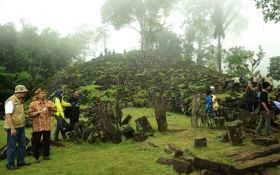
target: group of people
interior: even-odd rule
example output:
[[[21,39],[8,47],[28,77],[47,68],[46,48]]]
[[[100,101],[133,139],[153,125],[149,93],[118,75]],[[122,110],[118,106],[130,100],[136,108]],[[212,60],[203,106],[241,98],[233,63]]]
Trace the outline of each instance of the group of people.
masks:
[[[218,117],[219,115],[219,105],[217,96],[215,94],[215,90],[214,86],[212,86],[206,91],[205,106],[205,112],[206,112],[208,116],[214,117]]]
[[[273,88],[273,80],[270,74],[266,74],[268,75],[264,78],[260,79],[256,75],[252,76],[251,81],[248,85],[245,92],[247,110],[250,112],[260,113],[260,118],[255,132],[255,136],[257,137],[261,135],[261,130],[263,126],[265,126],[266,132],[266,136],[268,137],[272,137],[271,126],[271,124],[273,116],[273,108],[272,108],[277,102],[277,93],[276,96],[275,101],[272,101],[272,100],[269,95]]]
[[[269,94],[272,90],[273,84],[273,80],[269,74],[264,78],[260,81],[255,74],[247,85],[245,93],[246,107],[249,112],[260,113],[260,119],[256,129],[255,134],[257,136],[261,135],[261,130],[264,125],[266,129],[266,136],[271,138],[272,134],[271,130],[272,112],[272,107],[273,105],[280,108],[280,102],[278,101],[280,97],[280,93],[279,89],[274,102],[269,98]],[[207,90],[205,100],[205,111],[209,117],[217,117],[218,115],[219,106],[216,95],[214,93],[214,87],[212,86]],[[234,82],[233,87],[233,91],[239,91],[242,86],[240,82],[244,82],[244,79],[242,77],[238,78],[237,77],[233,79]]]
[[[40,163],[40,158],[41,139],[43,136],[43,160],[50,160],[50,141],[52,126],[52,117],[53,115],[57,122],[54,134],[54,140],[59,142],[59,132],[61,132],[63,140],[66,140],[65,131],[65,122],[64,107],[70,107],[69,116],[70,114],[70,126],[74,127],[75,123],[79,122],[79,98],[80,94],[78,90],[74,90],[71,98],[67,102],[63,100],[62,95],[62,90],[60,89],[56,90],[55,94],[54,103],[46,98],[46,91],[42,88],[38,88],[35,92],[34,98],[33,98],[31,103],[30,103],[28,112],[30,117],[32,117],[33,124],[32,127],[32,146],[34,154],[35,163]],[[14,94],[6,100],[5,105],[5,122],[4,127],[7,134],[7,169],[12,170],[18,169],[22,166],[27,166],[31,164],[31,163],[26,162],[24,158],[26,147],[25,131],[24,127],[25,121],[25,117],[23,103],[25,95],[28,91],[24,85],[19,85],[15,87]],[[15,164],[16,156],[17,158],[17,164]],[[16,145],[18,145],[18,149],[16,151]]]
[[[33,121],[32,132],[32,146],[34,153],[35,164],[40,162],[40,155],[41,139],[43,136],[43,160],[50,160],[50,141],[52,126],[52,116],[56,119],[57,123],[54,133],[54,141],[60,141],[59,136],[59,131],[61,133],[63,141],[67,139],[65,132],[65,116],[64,109],[69,106],[67,114],[70,116],[70,127],[74,127],[75,123],[79,122],[80,108],[79,98],[80,94],[78,90],[74,90],[71,98],[65,101],[63,98],[63,91],[58,88],[55,92],[54,102],[47,99],[45,90],[42,88],[38,88],[35,92],[34,97],[30,103],[28,112]],[[31,164],[25,161],[24,156],[25,155],[26,143],[24,126],[25,120],[23,101],[25,96],[28,91],[24,85],[19,85],[15,87],[14,94],[5,101],[5,122],[4,127],[7,133],[7,169],[12,170],[17,169],[21,166],[27,166]],[[255,101],[248,100],[248,110],[252,112],[257,110],[261,113],[259,122],[256,131],[256,136],[260,135],[263,125],[265,125],[267,137],[271,137],[271,106],[272,106],[270,98],[268,94],[272,88],[272,80],[268,79],[261,84],[262,89],[259,93],[257,90],[260,84],[252,79],[246,90],[246,97],[249,98],[253,97]],[[211,86],[206,93],[207,95],[205,99],[205,111],[209,116],[214,117],[219,116],[219,105],[214,86]],[[17,164],[14,163],[17,156]],[[16,151],[16,146],[18,143],[18,148]],[[280,98],[279,92],[277,98]]]

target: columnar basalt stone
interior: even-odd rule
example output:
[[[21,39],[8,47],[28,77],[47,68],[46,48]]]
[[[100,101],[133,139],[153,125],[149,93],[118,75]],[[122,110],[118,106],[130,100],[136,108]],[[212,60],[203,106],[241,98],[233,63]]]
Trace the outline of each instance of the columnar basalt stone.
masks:
[[[0,160],[2,160],[6,159],[7,145],[6,145],[0,148]]]
[[[172,159],[161,157],[159,157],[156,162],[157,163],[165,165],[172,165],[173,162]]]
[[[121,117],[122,119],[121,105],[119,104],[119,100],[117,100],[113,103],[109,102],[103,102],[99,99],[95,99],[95,103],[93,107],[89,110],[87,111],[88,121],[86,122],[80,122],[76,124],[75,125],[73,130],[67,133],[66,133],[70,141],[72,141],[75,143],[79,143],[79,139],[81,139],[88,142],[89,143],[94,143],[97,138],[99,138],[104,142],[110,140],[114,143],[119,143],[122,141],[121,138]]]
[[[0,148],[0,160],[2,160],[6,159],[7,149],[7,145],[4,145],[4,146]],[[25,137],[26,143],[26,150],[28,150],[31,149],[31,153],[30,151],[31,154],[28,153],[30,152],[26,151],[25,155],[26,154],[27,155],[33,155],[33,151],[32,151],[31,147],[32,149],[31,144],[31,140],[29,138]]]
[[[129,124],[129,123],[132,118],[131,114],[130,116],[129,114],[121,123],[121,125],[125,125]]]
[[[166,116],[166,102],[163,96],[163,94],[158,95],[160,96],[155,96],[154,99],[154,105],[155,115],[158,126],[158,130],[161,132],[166,132],[168,128]]]
[[[194,170],[193,164],[192,164],[189,162],[184,161],[180,160],[175,160],[177,159],[173,160],[173,170],[179,174],[189,174],[193,172]]]
[[[238,120],[231,122],[227,123],[227,125],[228,135],[233,145],[241,145],[243,141],[243,121],[239,120]]]
[[[221,128],[225,127],[225,118],[223,117],[214,117],[214,123],[217,128]]]
[[[160,146],[156,144],[150,141],[149,140],[148,145],[150,145],[152,147],[156,148]]]
[[[135,120],[136,124],[136,130],[137,132],[141,132],[148,136],[153,135],[154,131],[152,128],[152,127],[146,116],[144,116]]]
[[[192,114],[191,123],[192,127],[196,128],[198,127],[198,123],[199,109],[199,102],[200,100],[198,95],[194,95],[193,97],[192,106]]]
[[[144,133],[142,132],[135,132],[133,136],[134,140],[137,142],[142,142],[146,140],[148,136]]]
[[[208,170],[202,170],[201,173],[201,175],[219,175],[221,174]]]
[[[194,146],[197,147],[206,147],[207,145],[207,139],[204,137],[197,137],[199,138],[195,138],[194,142]]]
[[[125,137],[126,138],[128,139],[133,138],[135,131],[131,126],[127,126],[127,127],[123,129],[122,133]]]
[[[164,148],[164,152],[167,154],[172,154],[172,151],[170,149],[166,148]]]
[[[230,157],[232,160],[239,161],[252,160],[260,157],[264,157],[269,155],[273,155],[279,153],[280,151],[280,144],[273,144],[275,145],[266,146],[268,147],[263,147],[246,152],[243,152],[239,154],[234,155]]]
[[[228,133],[229,132],[226,132],[222,134],[220,138],[220,141],[227,143],[231,140],[230,139]]]
[[[279,144],[279,143],[278,139],[274,138],[254,138],[250,141],[253,143],[257,145],[262,145],[267,146],[275,144]]]

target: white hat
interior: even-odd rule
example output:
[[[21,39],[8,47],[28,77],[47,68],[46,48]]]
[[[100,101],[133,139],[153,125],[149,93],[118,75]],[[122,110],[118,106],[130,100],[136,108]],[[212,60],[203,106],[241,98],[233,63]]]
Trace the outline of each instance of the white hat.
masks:
[[[15,93],[28,92],[28,91],[24,85],[17,85],[15,88],[14,94]]]

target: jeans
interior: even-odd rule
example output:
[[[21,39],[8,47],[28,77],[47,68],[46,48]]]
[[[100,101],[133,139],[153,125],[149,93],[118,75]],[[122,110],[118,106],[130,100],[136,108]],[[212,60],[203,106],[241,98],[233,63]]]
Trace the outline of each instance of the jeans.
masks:
[[[269,137],[272,133],[271,128],[271,118],[272,118],[271,114],[269,114],[266,112],[262,111],[261,113],[261,117],[256,130],[256,134],[260,134],[263,124],[264,123],[265,123],[266,133]]]
[[[11,129],[5,129],[7,133],[7,167],[15,166],[15,163],[16,153],[17,151],[17,164],[23,164],[25,163],[24,158],[26,148],[26,144],[25,133],[24,127],[19,127],[21,128],[16,128],[16,136],[11,136]],[[18,142],[18,149],[16,150],[16,145]]]
[[[54,134],[54,140],[58,140],[59,132],[60,130],[62,135],[62,136],[65,141],[66,137],[65,132],[63,129],[63,118],[60,116],[56,116],[56,115],[54,116],[57,121],[57,123]]]
[[[34,153],[34,158],[37,159],[39,158],[40,154],[40,148],[44,149],[43,150],[44,157],[49,157],[50,151],[50,135],[51,131],[40,131],[38,132],[33,132],[33,138],[32,142]],[[41,146],[41,137],[43,134],[43,143]]]

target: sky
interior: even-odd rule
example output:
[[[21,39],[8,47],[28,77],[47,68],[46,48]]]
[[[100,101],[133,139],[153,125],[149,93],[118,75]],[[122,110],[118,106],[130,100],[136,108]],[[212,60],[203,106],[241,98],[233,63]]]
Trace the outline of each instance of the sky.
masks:
[[[101,26],[101,20],[100,9],[105,0],[0,0],[0,24],[11,22],[14,23],[18,26],[20,26],[20,20],[23,19],[40,29],[49,27],[64,35],[75,32],[78,27],[84,24],[90,24],[96,26]],[[261,45],[266,53],[265,58],[262,62],[260,68],[262,73],[266,75],[266,69],[269,64],[269,58],[273,56],[280,56],[280,37],[279,33],[280,29],[280,22],[276,24],[273,22],[264,23],[261,11],[256,9],[253,0],[246,0],[246,10],[244,14],[248,21],[248,25],[238,34],[230,32],[226,32],[226,38],[223,42],[223,47],[228,48],[234,46],[244,46],[245,48],[257,51],[259,45]],[[125,49],[126,51],[140,48],[139,47],[139,37],[138,33],[130,29],[121,29],[120,31],[116,31],[112,28],[112,32],[110,35],[110,39],[108,42],[108,48],[113,49],[117,52],[122,53]],[[178,13],[173,13],[168,20],[170,26],[177,34],[184,34],[181,26],[182,18]]]

